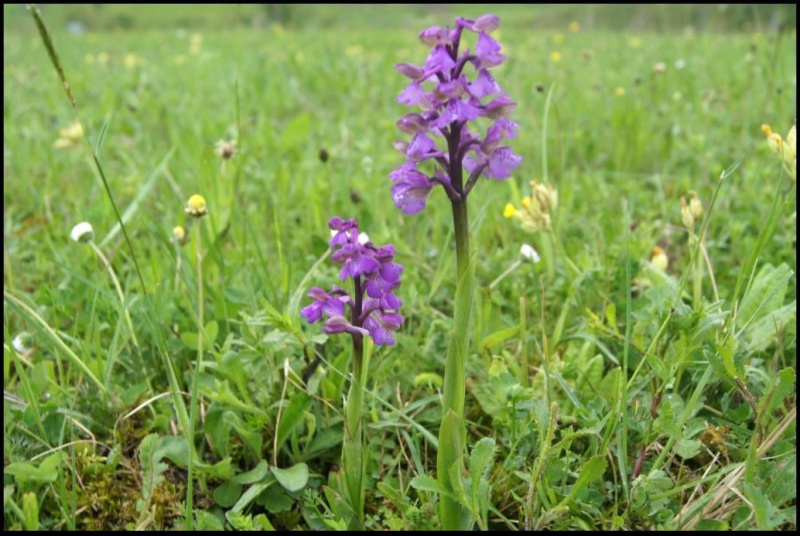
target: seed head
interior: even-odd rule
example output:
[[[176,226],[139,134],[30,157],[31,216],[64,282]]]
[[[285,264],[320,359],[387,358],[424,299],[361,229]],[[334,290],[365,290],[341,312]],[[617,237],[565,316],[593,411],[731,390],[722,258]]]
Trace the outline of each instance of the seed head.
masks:
[[[93,240],[94,236],[93,229],[90,223],[86,222],[81,222],[73,227],[70,234],[71,239],[77,242],[87,243]]]

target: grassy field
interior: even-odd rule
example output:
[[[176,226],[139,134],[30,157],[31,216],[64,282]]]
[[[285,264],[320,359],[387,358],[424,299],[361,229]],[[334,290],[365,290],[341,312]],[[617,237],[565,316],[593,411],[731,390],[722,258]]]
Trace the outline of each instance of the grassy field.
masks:
[[[704,27],[686,28],[690,15],[660,7],[640,24],[558,8],[485,7],[414,9],[397,5],[390,11],[362,7],[355,16],[329,6],[259,13],[241,5],[199,15],[174,8],[168,27],[155,27],[124,11],[87,15],[81,33],[65,31],[78,12],[46,5],[42,16],[74,102],[73,106],[31,13],[4,6],[4,529],[341,529],[354,525],[340,490],[352,353],[350,337],[326,334],[300,317],[310,288],[342,284],[330,255],[330,217],[355,218],[376,245],[393,244],[402,272],[402,324],[395,346],[366,345],[369,373],[363,385],[364,529],[440,529],[437,438],[442,420],[442,387],[457,295],[453,218],[444,192],[434,189],[423,213],[406,216],[393,204],[389,174],[405,161],[392,142],[409,139],[394,123],[410,110],[395,100],[409,81],[393,68],[398,63],[422,64],[430,50],[417,37],[422,29],[493,11],[502,17],[494,36],[508,58],[492,75],[515,102],[519,136],[509,142],[522,161],[507,180],[479,180],[468,206],[476,285],[466,361],[466,467],[471,487],[458,498],[482,529],[796,529],[796,183],[769,146],[763,123],[785,139],[796,118],[796,35],[793,21],[769,11],[711,12]],[[529,233],[503,211],[531,196],[533,179],[558,191],[549,229]],[[195,220],[184,211],[192,194],[204,196],[209,214]],[[81,221],[93,226],[92,243],[72,241],[69,232]],[[540,262],[519,262],[525,242],[538,250]],[[218,151],[221,140],[237,142],[229,159]]]

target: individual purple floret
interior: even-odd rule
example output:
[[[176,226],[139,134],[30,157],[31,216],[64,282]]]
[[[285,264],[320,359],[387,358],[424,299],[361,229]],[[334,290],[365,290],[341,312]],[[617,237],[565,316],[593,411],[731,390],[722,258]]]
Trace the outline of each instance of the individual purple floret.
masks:
[[[393,292],[400,286],[400,277],[404,266],[394,261],[395,247],[390,244],[377,248],[370,242],[360,243],[358,226],[353,219],[346,220],[334,216],[329,222],[329,228],[334,232],[331,239],[332,259],[334,263],[342,265],[340,275],[342,282],[351,277],[354,283],[354,292],[352,296],[344,289],[334,286],[330,293],[314,286],[308,293],[313,302],[301,310],[301,314],[310,324],[326,317],[324,332],[330,334],[347,332],[356,337],[371,336],[376,345],[395,345],[395,333],[401,326],[404,318],[398,312],[402,302]]]
[[[507,179],[522,160],[507,146],[502,144],[505,138],[516,138],[517,124],[506,118],[516,106],[488,71],[505,61],[500,45],[488,34],[499,26],[499,17],[489,14],[473,20],[456,18],[454,29],[435,26],[422,31],[419,35],[421,41],[432,48],[423,66],[406,63],[396,64],[395,69],[413,81],[397,96],[397,101],[408,106],[418,106],[422,111],[407,114],[396,123],[403,133],[413,136],[409,142],[399,141],[393,145],[406,156],[406,162],[389,176],[393,182],[392,195],[395,204],[405,214],[416,214],[423,210],[432,188],[437,184],[441,184],[452,202],[463,202],[480,175],[490,179]],[[467,48],[459,54],[463,30],[477,34],[474,52]],[[431,174],[420,171],[420,164],[431,159],[436,163]],[[477,134],[479,117],[490,122],[483,135]],[[444,138],[441,148],[436,138]]]

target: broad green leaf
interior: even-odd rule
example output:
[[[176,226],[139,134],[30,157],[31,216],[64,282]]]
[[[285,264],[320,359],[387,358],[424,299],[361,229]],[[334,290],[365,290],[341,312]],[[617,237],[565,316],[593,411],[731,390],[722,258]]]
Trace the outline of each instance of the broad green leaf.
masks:
[[[273,481],[265,483],[257,483],[248,488],[241,496],[239,499],[229,512],[240,512],[258,497],[258,495],[275,482]]]
[[[232,480],[240,484],[252,484],[263,480],[269,473],[269,467],[267,461],[262,459],[257,466],[248,472],[242,473],[233,478]]]
[[[701,452],[702,444],[699,440],[689,440],[685,439],[677,442],[674,448],[675,453],[684,459],[689,459],[693,458]]]
[[[286,492],[283,488],[276,486],[272,486],[260,494],[256,501],[258,504],[264,506],[270,513],[275,514],[291,510],[292,506],[294,505],[294,501]]]
[[[311,404],[311,399],[307,394],[300,392],[293,396],[281,413],[281,419],[277,431],[277,443],[276,448],[279,450],[292,432],[297,426],[304,422],[304,414],[309,408]]]
[[[190,450],[187,442],[184,436],[166,436],[160,438],[158,450],[159,454],[166,456],[174,463],[180,467],[188,467],[188,463],[190,455]]]
[[[243,486],[239,483],[233,480],[228,480],[228,481],[219,486],[214,489],[214,498],[218,505],[226,509],[232,507],[238,501],[241,496]]]
[[[303,488],[307,484],[309,476],[308,466],[304,463],[299,463],[287,469],[283,469],[272,466],[269,469],[278,482],[287,490],[293,492],[298,491]]]
[[[199,337],[198,333],[192,332],[181,332],[180,337],[181,341],[191,350],[195,351],[198,349]]]
[[[219,329],[217,321],[213,320],[205,325],[205,333],[207,337],[207,341],[206,341],[209,345],[213,345],[217,337]]]
[[[26,462],[16,462],[4,467],[4,474],[8,474],[14,476],[20,483],[28,481],[39,482],[54,482],[58,474],[57,467],[52,464],[45,464],[45,462],[51,458],[51,455],[37,467],[30,463]]]
[[[770,311],[765,315],[748,325],[744,332],[744,337],[750,351],[756,352],[761,351],[765,351],[769,346],[777,341],[778,335],[787,325],[795,319],[796,315],[796,302],[791,303]]]
[[[789,266],[784,263],[777,267],[767,264],[762,267],[750,285],[746,290],[738,309],[736,324],[740,331],[744,331],[750,323],[763,317],[782,306],[789,279],[793,273]]]
[[[471,483],[472,496],[473,502],[477,502],[479,484],[483,481],[482,477],[485,470],[490,467],[493,461],[495,445],[494,439],[488,437],[484,437],[475,444],[470,455],[468,464]]]

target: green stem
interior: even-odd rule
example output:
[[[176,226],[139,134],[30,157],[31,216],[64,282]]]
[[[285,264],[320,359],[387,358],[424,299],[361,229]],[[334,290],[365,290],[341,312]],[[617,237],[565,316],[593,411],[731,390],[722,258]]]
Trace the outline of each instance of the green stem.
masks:
[[[195,425],[199,394],[199,376],[202,366],[204,330],[204,308],[202,266],[201,237],[200,220],[197,219],[195,243],[196,262],[197,266],[198,300],[198,330],[200,334],[197,345],[197,357],[192,382],[189,423],[190,427],[188,441],[190,452],[188,465],[186,509],[186,530],[193,531],[193,477],[194,455],[194,443]]]
[[[439,437],[439,451],[437,457],[437,471],[439,481],[444,489],[457,497],[462,484],[453,480],[461,477],[464,450],[466,445],[466,429],[464,420],[465,394],[465,364],[469,351],[469,334],[474,288],[474,267],[470,261],[469,252],[469,229],[466,199],[452,202],[458,274],[456,293],[454,327],[446,358],[443,397],[443,417]],[[443,494],[440,497],[440,517],[443,530],[456,530],[471,529],[473,522],[468,510],[457,500]],[[453,181],[459,185],[461,181]]]
[[[703,259],[699,250],[694,257],[693,291],[693,302],[695,311],[699,311],[701,307],[702,293],[703,262]],[[692,235],[695,241],[699,242],[699,237],[693,234]],[[702,243],[698,246],[702,249]],[[691,239],[689,243],[692,243]]]
[[[351,518],[348,528],[352,530],[363,530],[365,491],[366,462],[363,449],[362,408],[363,402],[364,344],[363,335],[353,334],[353,377],[345,407],[345,432],[343,440],[342,459],[342,464],[346,493],[349,504],[355,515]]]

